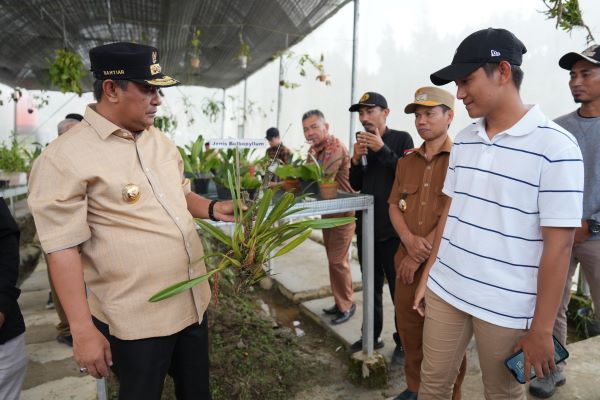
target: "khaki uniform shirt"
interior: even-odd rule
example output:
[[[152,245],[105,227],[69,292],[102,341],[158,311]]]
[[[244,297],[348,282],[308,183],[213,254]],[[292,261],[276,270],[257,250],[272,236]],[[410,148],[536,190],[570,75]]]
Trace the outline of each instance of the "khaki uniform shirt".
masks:
[[[190,192],[189,181],[183,178],[182,160],[174,144],[158,130],[152,127],[137,136],[115,125],[96,112],[93,104],[86,109],[84,120],[52,142],[36,161],[31,172],[28,201],[44,252],[50,253],[80,245],[84,276],[88,291],[88,302],[93,315],[109,325],[111,335],[128,340],[170,335],[200,321],[210,299],[210,290],[206,282],[175,296],[157,303],[147,302],[153,294],[173,284],[205,273],[202,246],[192,217],[188,210],[185,196]],[[140,196],[138,202],[130,203],[123,198],[122,190],[128,183],[139,186]]]
[[[398,205],[403,199],[406,204],[406,210],[402,213],[408,228],[413,234],[424,237],[436,227],[448,197],[442,191],[449,161],[449,156],[453,141],[448,137],[439,152],[428,161],[425,152],[425,143],[420,147],[408,153],[397,162],[394,184],[388,202],[389,204]],[[395,263],[397,267],[400,261],[408,254],[401,243],[395,257]]]

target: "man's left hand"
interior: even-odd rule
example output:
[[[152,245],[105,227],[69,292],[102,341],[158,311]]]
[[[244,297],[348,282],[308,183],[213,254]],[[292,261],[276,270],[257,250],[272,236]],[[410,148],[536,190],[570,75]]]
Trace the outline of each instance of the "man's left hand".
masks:
[[[421,264],[408,255],[406,255],[402,260],[398,268],[398,274],[400,277],[403,284],[408,285],[413,284],[414,275],[417,270]]]
[[[549,371],[556,368],[554,360],[554,345],[551,332],[545,333],[538,332],[534,330],[531,330],[518,341],[514,351],[523,350],[524,356],[524,363],[525,381],[530,382],[530,370],[532,366],[535,370],[537,378],[542,378],[551,372]]]
[[[215,203],[213,211],[216,218],[221,221],[228,222],[232,222],[235,220],[234,213],[233,202],[230,200],[226,201],[220,201]]]

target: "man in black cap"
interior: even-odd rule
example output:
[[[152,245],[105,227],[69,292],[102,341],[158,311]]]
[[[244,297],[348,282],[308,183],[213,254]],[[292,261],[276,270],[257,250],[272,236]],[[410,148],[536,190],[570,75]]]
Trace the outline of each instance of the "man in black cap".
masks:
[[[266,138],[269,143],[269,147],[266,151],[266,155],[271,160],[277,159],[280,164],[287,164],[290,162],[291,154],[290,150],[282,144],[279,131],[276,127],[270,127],[266,132]]]
[[[396,277],[395,272],[394,257],[399,245],[399,238],[391,223],[387,209],[387,202],[394,180],[397,160],[408,150],[413,148],[413,140],[407,132],[393,130],[387,127],[386,121],[390,111],[386,99],[381,94],[373,92],[365,92],[357,103],[348,108],[350,112],[358,112],[360,121],[366,131],[357,132],[350,172],[350,184],[354,190],[374,196],[374,325],[375,349],[383,348],[384,342],[380,336],[383,328],[383,289],[385,278],[387,279],[389,291],[393,302]],[[356,231],[358,243],[359,260],[362,260],[362,230],[361,215],[359,214]],[[397,360],[401,349],[397,328],[393,336],[396,346],[395,356]],[[351,351],[355,352],[362,349],[362,338],[351,345]]]
[[[575,228],[580,226],[582,209],[583,169],[580,150],[573,136],[543,115],[538,106],[524,105],[519,92],[523,74],[520,68],[526,47],[508,30],[488,28],[471,34],[458,47],[451,65],[431,74],[433,84],[440,85],[453,81],[457,84],[457,98],[463,101],[470,117],[481,118],[458,133],[452,149],[443,191],[450,198],[441,214],[431,252],[415,295],[415,307],[425,318],[419,399],[450,398],[464,352],[473,334],[477,345],[486,398],[526,399],[525,387],[512,377],[504,362],[520,349],[524,353],[524,379],[529,380],[532,367],[538,377],[543,377],[555,368],[552,330],[565,282]]]
[[[569,86],[575,102],[581,105],[577,110],[556,119],[556,123],[573,134],[577,140],[582,152],[585,172],[585,178],[583,198],[583,216],[580,228],[576,229],[571,261],[561,304],[554,327],[554,334],[562,344],[566,346],[567,328],[567,310],[571,296],[572,278],[578,264],[585,275],[594,304],[595,318],[590,324],[589,333],[594,336],[600,334],[600,156],[600,84],[600,45],[594,45],[580,53],[570,52],[559,59],[559,66],[570,72]],[[565,384],[564,363],[559,363],[555,371],[541,379],[537,379],[530,384],[530,394],[544,398],[552,396],[556,387]]]
[[[190,182],[184,177],[182,160],[174,144],[162,133],[153,127],[154,118],[161,103],[158,88],[176,85],[180,82],[162,73],[157,48],[133,43],[114,43],[90,49],[91,69],[95,77],[94,94],[97,103],[88,105],[83,121],[53,141],[36,161],[31,172],[28,201],[43,249],[47,253],[51,277],[70,324],[75,359],[82,373],[88,373],[97,378],[107,377],[110,365],[119,379],[119,399],[159,399],[167,372],[173,377],[177,399],[210,399],[207,316],[205,311],[210,300],[209,284],[201,284],[186,292],[157,303],[147,301],[153,294],[175,283],[204,274],[203,251],[192,216],[217,220],[233,221],[231,202],[210,201],[190,191]]]

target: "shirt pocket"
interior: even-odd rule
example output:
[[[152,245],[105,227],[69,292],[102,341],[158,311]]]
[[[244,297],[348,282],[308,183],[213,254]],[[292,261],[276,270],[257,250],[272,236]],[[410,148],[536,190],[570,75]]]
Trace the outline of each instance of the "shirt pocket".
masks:
[[[416,212],[418,210],[419,196],[419,184],[406,184],[401,187],[400,194],[400,199],[398,205],[401,210],[403,210],[402,202],[404,201],[406,205],[406,213]]]

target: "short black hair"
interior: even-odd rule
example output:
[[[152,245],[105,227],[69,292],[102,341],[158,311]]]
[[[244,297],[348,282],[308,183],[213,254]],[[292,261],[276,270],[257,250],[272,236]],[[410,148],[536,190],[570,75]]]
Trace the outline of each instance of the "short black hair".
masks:
[[[311,117],[316,116],[324,120],[325,120],[325,116],[324,115],[321,111],[317,109],[313,109],[306,112],[302,115],[302,121],[303,121]]]
[[[93,91],[94,97],[97,102],[99,102],[103,94],[103,88],[102,88],[104,80],[95,80],[93,84]],[[114,83],[119,87],[124,90],[127,90],[127,88],[129,81],[127,80],[113,80]]]
[[[442,110],[444,114],[451,110],[451,108],[444,104],[440,104],[435,107],[440,107]]]
[[[511,64],[512,80],[517,90],[520,90],[521,85],[523,80],[524,74],[523,70],[519,66]],[[498,69],[500,63],[485,63],[482,67],[488,77],[492,75],[494,71]]]
[[[83,116],[79,114],[75,113],[70,113],[65,116],[65,119],[71,119],[79,121],[81,121],[83,120]]]
[[[273,126],[266,131],[266,136],[267,140],[270,140],[276,137],[279,137],[280,135],[279,130]]]

